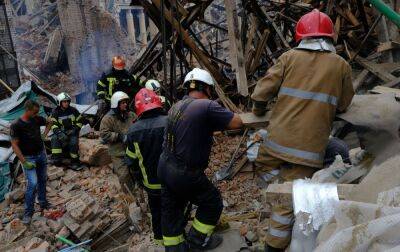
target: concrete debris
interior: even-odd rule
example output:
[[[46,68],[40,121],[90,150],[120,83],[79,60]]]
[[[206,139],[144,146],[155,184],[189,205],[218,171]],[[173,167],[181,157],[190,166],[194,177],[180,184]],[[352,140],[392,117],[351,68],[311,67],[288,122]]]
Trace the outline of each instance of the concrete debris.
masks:
[[[108,152],[108,146],[102,144],[100,139],[95,139],[81,138],[79,144],[79,151],[80,161],[91,166],[100,166],[105,165],[111,163],[111,158]]]
[[[23,188],[18,188],[14,190],[10,192],[9,192],[5,195],[5,199],[7,203],[8,204],[17,203],[15,202],[22,201],[24,198],[24,192]]]

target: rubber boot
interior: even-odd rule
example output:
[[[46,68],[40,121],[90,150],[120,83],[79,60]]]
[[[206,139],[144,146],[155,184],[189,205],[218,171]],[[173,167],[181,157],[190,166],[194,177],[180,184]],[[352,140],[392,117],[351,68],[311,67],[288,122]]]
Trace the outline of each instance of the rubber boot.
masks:
[[[179,244],[174,246],[165,246],[165,252],[185,252],[189,251],[188,247],[186,242],[183,242]]]
[[[187,241],[190,249],[192,250],[190,251],[201,251],[214,249],[216,248],[222,243],[223,239],[220,235],[214,234],[210,236],[208,236],[199,232],[192,227],[189,232],[187,237]]]

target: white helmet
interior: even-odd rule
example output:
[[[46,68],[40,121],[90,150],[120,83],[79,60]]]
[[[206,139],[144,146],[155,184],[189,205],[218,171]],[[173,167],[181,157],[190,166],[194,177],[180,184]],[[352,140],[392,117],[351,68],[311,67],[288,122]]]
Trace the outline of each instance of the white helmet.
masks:
[[[121,91],[118,91],[114,93],[111,98],[111,108],[117,108],[120,101],[122,100],[129,99],[129,96],[125,93]]]
[[[152,79],[151,79],[147,81],[145,85],[145,88],[152,91],[157,92],[160,90],[161,86],[159,82],[159,81]]]
[[[215,85],[214,80],[209,72],[205,70],[198,68],[194,68],[193,70],[188,73],[185,77],[185,79],[183,85],[185,86],[195,81],[199,81],[203,83],[212,87]],[[190,84],[190,88],[194,88],[195,86],[192,87],[192,84]]]
[[[57,95],[57,97],[58,105],[60,106],[62,101],[71,101],[71,97],[65,92],[63,92]]]

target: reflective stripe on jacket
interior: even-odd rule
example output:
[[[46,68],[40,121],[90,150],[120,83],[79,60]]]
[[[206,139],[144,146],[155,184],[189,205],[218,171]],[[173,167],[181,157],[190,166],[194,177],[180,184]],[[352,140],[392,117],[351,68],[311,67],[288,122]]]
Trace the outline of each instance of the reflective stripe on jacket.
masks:
[[[267,75],[259,80],[252,96],[253,100],[262,104],[276,96],[277,100],[272,112],[268,128],[269,135],[267,140],[261,148],[265,148],[268,154],[288,162],[314,167],[322,167],[324,153],[331,130],[331,125],[335,117],[336,111],[344,111],[350,104],[354,93],[351,78],[351,69],[348,63],[342,58],[334,53],[308,50],[293,49],[281,55],[276,64],[268,70]]]

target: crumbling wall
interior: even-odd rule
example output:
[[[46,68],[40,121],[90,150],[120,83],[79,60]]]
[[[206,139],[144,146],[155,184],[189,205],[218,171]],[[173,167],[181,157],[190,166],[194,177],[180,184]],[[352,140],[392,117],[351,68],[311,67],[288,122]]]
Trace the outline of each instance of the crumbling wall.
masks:
[[[104,12],[98,7],[99,2],[90,0],[86,1],[74,0],[61,0],[57,2],[58,11],[67,54],[70,71],[73,76],[84,84],[83,91],[93,91],[95,84],[103,72],[109,69],[112,56],[121,54],[126,56],[130,55],[129,48],[124,47],[126,36],[121,30],[119,26],[109,13]]]

